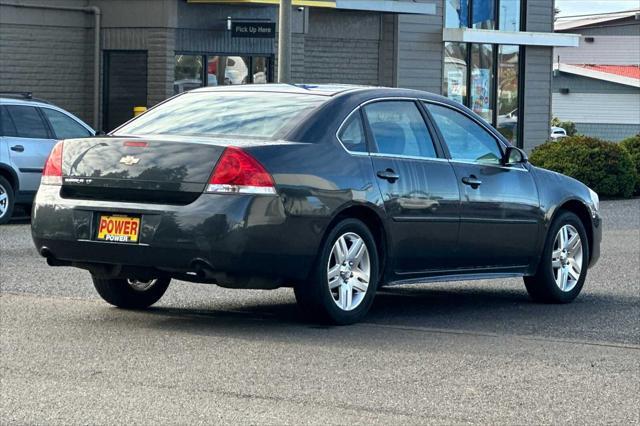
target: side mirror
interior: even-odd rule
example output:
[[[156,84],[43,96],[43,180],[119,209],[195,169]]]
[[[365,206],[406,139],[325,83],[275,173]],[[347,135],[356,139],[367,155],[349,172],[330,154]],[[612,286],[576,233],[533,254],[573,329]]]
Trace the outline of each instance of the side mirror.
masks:
[[[510,165],[523,164],[528,162],[528,158],[525,152],[517,147],[510,146],[506,148],[503,159],[503,165]]]

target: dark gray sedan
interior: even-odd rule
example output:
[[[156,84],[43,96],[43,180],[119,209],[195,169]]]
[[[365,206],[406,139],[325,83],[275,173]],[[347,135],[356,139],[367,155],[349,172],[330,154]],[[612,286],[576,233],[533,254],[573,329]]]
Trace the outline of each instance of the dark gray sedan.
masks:
[[[398,284],[523,276],[528,293],[538,302],[570,303],[581,292],[589,267],[598,260],[601,231],[597,194],[574,179],[529,165],[526,156],[469,109],[439,96],[412,90],[340,86],[266,85],[262,86],[204,88],[176,96],[103,137],[67,140],[57,144],[47,162],[33,210],[32,232],[36,248],[51,266],[73,266],[89,270],[98,293],[109,303],[122,308],[146,308],[160,299],[172,278],[236,288],[274,289],[283,286],[293,287],[303,313],[316,320],[344,324],[358,321],[368,312],[378,287]]]

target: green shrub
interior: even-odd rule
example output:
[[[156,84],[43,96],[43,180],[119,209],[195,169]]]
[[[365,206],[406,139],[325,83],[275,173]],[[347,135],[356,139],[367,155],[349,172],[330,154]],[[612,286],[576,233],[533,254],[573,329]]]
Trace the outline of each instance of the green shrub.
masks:
[[[561,121],[558,117],[554,117],[551,122],[551,126],[559,127],[563,128],[566,132],[568,137],[569,136],[575,136],[577,133],[577,129],[575,123],[571,121]]]
[[[600,195],[607,197],[630,197],[633,192],[637,177],[634,163],[629,154],[621,145],[604,141],[594,138],[579,135],[548,142],[535,148],[530,157],[532,164],[570,176],[586,184]]]
[[[623,148],[625,148],[630,155],[635,164],[637,176],[634,193],[637,195],[640,195],[640,134],[630,137],[624,140],[620,143]]]

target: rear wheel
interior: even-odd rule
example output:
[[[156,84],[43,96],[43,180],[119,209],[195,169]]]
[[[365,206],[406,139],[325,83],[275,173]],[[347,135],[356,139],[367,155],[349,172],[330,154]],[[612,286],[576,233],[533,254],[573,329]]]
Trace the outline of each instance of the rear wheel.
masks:
[[[15,194],[12,186],[4,177],[0,176],[0,224],[7,223],[11,218],[13,211],[15,199]]]
[[[358,321],[366,315],[372,303],[377,288],[379,264],[375,241],[371,233],[364,223],[355,219],[345,219],[337,224],[330,233],[322,247],[316,267],[310,281],[301,283],[295,287],[295,294],[302,313],[314,321],[337,324],[350,324]]]
[[[95,287],[99,295],[107,302],[117,307],[127,309],[141,309],[149,307],[158,301],[164,294],[170,282],[170,278],[163,277],[145,281],[141,281],[133,279],[123,279],[119,278],[115,279],[97,277],[92,275],[92,279]]]
[[[578,216],[570,212],[561,212],[551,225],[549,236],[545,244],[538,270],[534,276],[524,278],[525,285],[529,294],[534,300],[547,303],[567,303],[573,301],[579,294],[586,278],[589,256],[588,240],[584,226]]]

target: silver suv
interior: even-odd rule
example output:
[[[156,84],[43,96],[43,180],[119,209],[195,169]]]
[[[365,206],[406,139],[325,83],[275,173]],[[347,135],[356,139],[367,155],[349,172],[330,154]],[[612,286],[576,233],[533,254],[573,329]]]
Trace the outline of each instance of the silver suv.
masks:
[[[11,217],[14,205],[18,203],[30,204],[38,188],[44,163],[57,140],[92,136],[96,133],[90,126],[68,112],[51,104],[33,99],[29,93],[7,96],[0,95],[0,224],[6,223]]]

